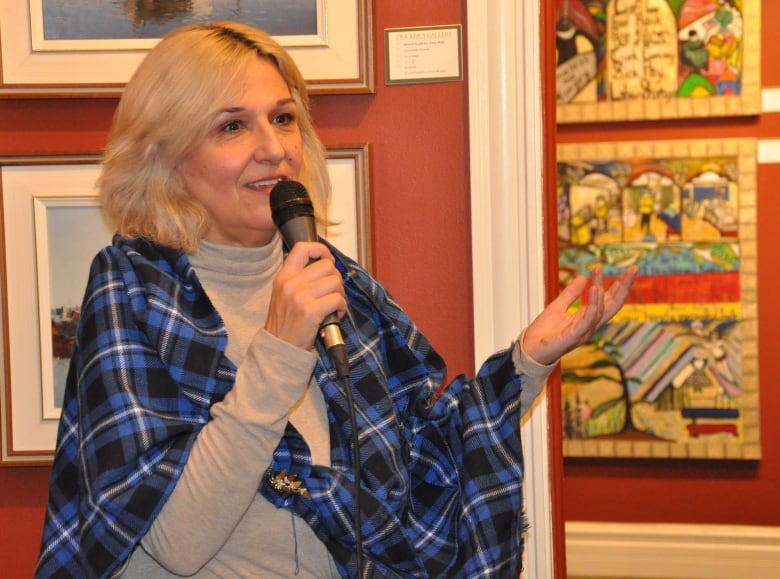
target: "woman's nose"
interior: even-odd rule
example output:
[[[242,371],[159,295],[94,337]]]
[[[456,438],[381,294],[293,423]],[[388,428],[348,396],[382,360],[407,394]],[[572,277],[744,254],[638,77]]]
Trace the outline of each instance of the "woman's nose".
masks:
[[[278,163],[285,157],[285,151],[283,143],[279,136],[272,126],[265,126],[258,131],[254,155],[255,160],[259,162]]]

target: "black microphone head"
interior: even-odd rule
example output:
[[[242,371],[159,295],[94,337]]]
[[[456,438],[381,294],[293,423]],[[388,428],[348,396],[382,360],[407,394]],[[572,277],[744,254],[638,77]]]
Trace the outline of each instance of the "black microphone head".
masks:
[[[314,212],[313,205],[306,189],[301,183],[293,180],[282,180],[274,186],[270,194],[270,205],[272,214],[272,218],[277,227],[280,227],[292,218],[305,216],[314,217]]]

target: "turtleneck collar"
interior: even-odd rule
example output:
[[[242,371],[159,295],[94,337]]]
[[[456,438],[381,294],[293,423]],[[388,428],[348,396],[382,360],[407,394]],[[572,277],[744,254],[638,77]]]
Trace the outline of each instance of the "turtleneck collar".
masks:
[[[283,245],[280,237],[277,233],[268,244],[258,247],[241,247],[216,244],[202,240],[199,245],[200,253],[188,255],[192,264],[198,272],[207,271],[225,275],[231,277],[240,276],[256,277],[263,274],[275,275],[281,265],[283,258]]]

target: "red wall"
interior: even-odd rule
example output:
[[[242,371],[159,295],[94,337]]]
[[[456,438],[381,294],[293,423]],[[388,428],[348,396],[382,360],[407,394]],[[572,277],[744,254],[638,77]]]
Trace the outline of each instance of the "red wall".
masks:
[[[374,1],[374,37],[377,87],[376,95],[313,96],[314,116],[326,145],[371,144],[372,235],[374,270],[449,362],[451,374],[473,370],[472,344],[467,87],[462,82],[384,87],[383,29],[394,27],[464,23],[466,0],[422,2],[416,0]],[[780,405],[780,393],[770,381],[780,370],[774,355],[778,342],[771,330],[780,326],[780,308],[773,307],[771,291],[780,284],[780,272],[771,267],[771,248],[780,245],[780,229],[775,229],[772,185],[780,180],[780,165],[763,165],[758,173],[759,235],[760,362],[763,456],[760,463],[611,461],[601,460],[565,461],[560,509],[567,520],[688,522],[780,525],[780,486],[771,482],[780,479],[780,433],[770,411]],[[0,155],[85,153],[101,151],[116,101],[99,100],[0,101]],[[8,579],[30,577],[37,552],[48,480],[48,468],[39,467],[0,468],[0,571]],[[562,142],[595,140],[747,137],[772,138],[780,135],[780,114],[758,119],[695,121],[645,125],[563,127],[557,137]],[[780,68],[769,65],[780,53],[765,41],[762,55],[764,86],[780,86]],[[780,22],[780,5],[770,0],[762,0],[762,23]],[[764,25],[764,39],[771,38],[770,26]]]
[[[566,520],[734,524],[780,526],[780,432],[775,413],[780,406],[780,391],[773,382],[780,371],[780,359],[777,355],[780,308],[774,304],[773,296],[780,284],[780,274],[773,258],[773,248],[780,246],[780,230],[776,223],[780,205],[775,188],[780,180],[780,164],[758,165],[757,193],[758,213],[758,239],[759,353],[762,459],[756,462],[565,459],[562,491],[562,508]],[[572,142],[745,137],[771,140],[780,136],[780,114],[772,113],[755,118],[620,124],[614,125],[560,126],[558,132],[558,143]],[[776,31],[774,24],[780,21],[780,4],[774,0],[763,0],[761,4],[762,38],[762,86],[780,88],[780,49],[771,41]]]
[[[465,0],[425,2],[414,0],[396,0],[392,2],[375,2],[373,11],[376,72],[376,95],[313,96],[314,119],[326,145],[370,144],[371,208],[374,273],[405,307],[449,363],[450,375],[473,370],[469,212],[467,85],[463,82],[384,87],[384,28],[465,23]],[[110,100],[0,100],[0,155],[98,153],[104,144],[116,101]],[[0,573],[4,578],[31,577],[37,552],[48,484],[48,468],[36,467],[0,468]]]

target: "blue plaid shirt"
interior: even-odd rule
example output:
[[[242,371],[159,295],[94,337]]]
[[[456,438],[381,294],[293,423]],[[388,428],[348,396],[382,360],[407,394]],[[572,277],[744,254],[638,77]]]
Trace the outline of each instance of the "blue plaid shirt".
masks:
[[[185,254],[147,242],[117,238],[93,260],[65,394],[36,577],[106,577],[115,574],[145,534],[178,480],[195,437],[210,417],[210,406],[220,401],[233,385],[236,367],[225,356],[227,336],[223,323],[203,290]],[[422,334],[384,289],[354,262],[332,248],[344,280],[349,310],[342,323],[350,363],[352,387],[361,441],[361,510],[365,568],[369,577],[518,577],[523,546],[522,457],[519,435],[521,376],[516,375],[510,348],[491,357],[472,380],[459,375],[442,391],[445,365]],[[330,426],[332,467],[311,465],[307,444],[289,423],[259,491],[277,507],[290,509],[302,517],[327,547],[343,576],[356,575],[350,423],[346,394],[322,351],[314,375],[324,394]],[[302,481],[310,495],[275,490],[269,476],[284,471]]]

